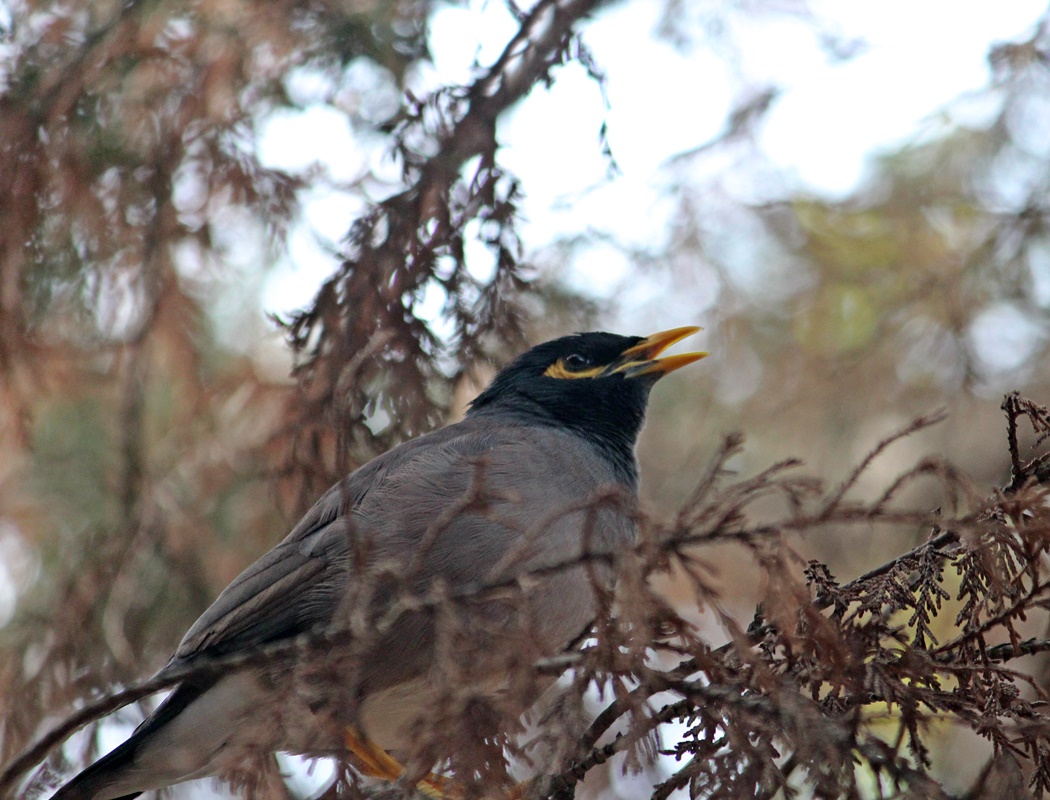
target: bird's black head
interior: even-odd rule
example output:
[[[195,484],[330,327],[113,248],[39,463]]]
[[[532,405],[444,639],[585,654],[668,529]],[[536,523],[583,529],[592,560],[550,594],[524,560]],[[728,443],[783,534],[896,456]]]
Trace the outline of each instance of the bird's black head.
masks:
[[[650,390],[659,378],[680,367],[704,357],[707,353],[693,353],[657,358],[669,346],[700,329],[686,326],[646,337],[624,336],[602,332],[578,333],[541,344],[524,353],[501,370],[487,388],[472,402],[469,414],[505,414],[524,422],[552,425],[578,433],[604,452],[633,480],[635,473],[634,446],[643,422]]]

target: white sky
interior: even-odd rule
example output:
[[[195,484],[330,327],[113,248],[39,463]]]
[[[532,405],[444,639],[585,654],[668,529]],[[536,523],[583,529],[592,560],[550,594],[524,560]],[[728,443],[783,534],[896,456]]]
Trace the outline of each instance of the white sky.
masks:
[[[862,40],[860,55],[836,63],[820,48],[816,27],[794,16],[729,16],[728,35],[737,50],[717,56],[705,42],[679,49],[653,35],[662,7],[662,0],[627,0],[594,17],[583,36],[607,75],[610,108],[606,113],[597,86],[575,64],[556,71],[553,88],[535,90],[501,122],[501,162],[521,179],[526,193],[521,231],[527,250],[539,249],[558,236],[594,230],[614,231],[621,241],[655,246],[665,237],[669,206],[660,202],[663,187],[675,177],[667,159],[707,142],[720,131],[737,90],[775,85],[781,90],[758,138],[765,156],[803,188],[829,195],[847,194],[862,179],[869,157],[936,126],[941,108],[963,93],[988,85],[987,53],[990,43],[1022,36],[1044,9],[1044,0],[1014,0],[992,4],[970,0],[813,0],[814,15],[844,40]],[[286,312],[305,305],[337,263],[320,243],[339,241],[361,204],[339,192],[317,189],[304,199],[304,222],[292,236],[289,256],[268,281],[262,302],[268,311]],[[377,159],[356,141],[342,113],[317,102],[301,113],[284,113],[264,123],[261,152],[266,163],[296,169],[325,164],[336,181],[352,178]],[[482,66],[492,62],[517,27],[501,2],[474,0],[465,7],[453,5],[435,13],[430,31],[434,66],[415,77],[419,89],[471,81],[475,57]],[[600,293],[614,289],[629,265],[605,250],[581,256],[569,281]],[[596,141],[604,113],[621,175],[610,181]],[[297,89],[309,96],[309,77],[299,76]]]

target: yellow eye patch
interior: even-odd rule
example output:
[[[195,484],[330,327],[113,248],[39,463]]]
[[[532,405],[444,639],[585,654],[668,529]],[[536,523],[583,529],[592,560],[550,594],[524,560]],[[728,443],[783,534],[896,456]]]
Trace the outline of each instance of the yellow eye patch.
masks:
[[[604,371],[605,366],[599,366],[590,368],[580,371],[572,371],[566,367],[563,359],[559,359],[544,372],[544,376],[560,379],[594,378]]]

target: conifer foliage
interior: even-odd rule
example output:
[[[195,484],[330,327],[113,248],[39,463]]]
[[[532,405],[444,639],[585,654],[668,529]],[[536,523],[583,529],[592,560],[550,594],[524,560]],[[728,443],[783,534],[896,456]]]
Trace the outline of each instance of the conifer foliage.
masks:
[[[158,681],[142,679],[164,663],[185,627],[248,562],[275,543],[312,498],[369,457],[447,420],[459,390],[564,320],[586,328],[585,303],[524,259],[517,225],[525,177],[500,165],[496,122],[523,97],[573,63],[601,83],[603,78],[579,31],[605,5],[592,0],[540,0],[525,10],[508,1],[518,26],[493,64],[477,66],[472,82],[417,96],[409,90],[413,70],[427,63],[428,0],[397,2],[182,0],[107,2],[9,3],[0,66],[0,564],[16,600],[0,602],[0,797],[41,797],[98,753],[105,718],[137,722],[162,690],[191,675],[273,666],[290,703],[308,698],[336,728],[354,716],[344,697],[311,695],[327,678],[353,685],[358,655],[392,622],[389,615],[204,663]],[[1002,403],[1006,431],[977,470],[931,455],[886,476],[880,465],[946,422],[942,411],[916,417],[832,481],[810,473],[805,448],[786,461],[761,456],[789,427],[768,410],[808,386],[810,417],[831,428],[836,376],[879,364],[878,392],[850,387],[850,410],[936,382],[959,407],[987,406],[969,328],[992,300],[1029,320],[1048,318],[1030,285],[1050,214],[1039,180],[1014,208],[998,196],[979,209],[970,193],[1004,190],[993,169],[1020,162],[1034,176],[1038,154],[1007,141],[1035,112],[1049,59],[1045,19],[1028,40],[992,49],[995,82],[1007,105],[990,129],[926,143],[884,163],[884,185],[851,206],[801,197],[748,209],[748,224],[804,274],[780,299],[794,312],[772,314],[759,302],[718,321],[754,334],[740,364],[764,362],[767,389],[736,403],[746,435],[724,435],[673,507],[607,493],[581,500],[592,509],[622,503],[638,523],[637,545],[543,568],[612,567],[619,579],[614,590],[596,580],[600,614],[585,640],[556,658],[537,657],[526,632],[509,627],[499,654],[507,691],[495,696],[474,681],[475,657],[459,647],[463,605],[487,596],[513,599],[516,582],[473,585],[459,593],[413,591],[402,564],[375,564],[354,577],[360,590],[395,587],[399,605],[439,618],[438,698],[406,759],[407,779],[394,786],[364,782],[352,763],[340,763],[325,798],[405,796],[428,771],[447,772],[465,797],[500,796],[527,774],[527,797],[599,797],[626,771],[631,792],[654,798],[1025,798],[1050,794],[1047,652],[1050,648],[1050,413],[1038,369]],[[304,192],[330,178],[266,165],[256,149],[259,118],[304,106],[294,74],[323,75],[334,90],[310,101],[344,113],[360,140],[382,140],[398,174],[371,164],[346,186],[362,204],[337,255],[338,265],[308,307],[275,322],[290,350],[291,380],[274,379],[225,326],[247,303],[223,293],[227,276],[263,270],[237,261],[248,230],[265,261],[284,249]],[[684,190],[682,223],[666,260],[724,271],[726,298],[739,298],[719,258],[725,195]],[[225,780],[248,797],[291,796],[271,753],[249,747]],[[756,129],[777,95],[771,88],[742,102],[721,136],[680,161],[735,151]],[[813,544],[831,537],[848,551],[865,537],[912,543],[847,574]],[[747,625],[724,574],[727,555],[749,569],[760,601]],[[946,778],[945,753],[961,739],[983,765],[963,787]],[[488,509],[483,461],[463,511]],[[467,268],[467,251],[479,243],[492,259],[487,277]],[[432,290],[445,301],[437,319],[420,310]],[[546,690],[526,721],[509,711]],[[892,390],[881,377],[895,370],[913,383]],[[726,338],[727,364],[743,340]]]

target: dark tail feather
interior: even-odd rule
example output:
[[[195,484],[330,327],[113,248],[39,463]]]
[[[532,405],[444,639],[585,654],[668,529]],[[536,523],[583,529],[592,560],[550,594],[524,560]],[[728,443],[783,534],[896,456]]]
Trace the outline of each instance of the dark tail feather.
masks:
[[[128,740],[84,770],[58,790],[51,800],[92,800],[112,782],[114,774],[131,764],[138,741],[133,735]],[[126,795],[118,800],[130,800],[138,796],[141,792]]]
[[[92,800],[118,779],[121,771],[131,766],[136,751],[143,741],[176,716],[215,683],[216,677],[202,679],[195,683],[181,683],[157,709],[153,714],[141,723],[127,740],[84,770],[63,786],[52,796],[51,800]],[[138,791],[112,799],[117,800],[131,800],[143,792]]]

